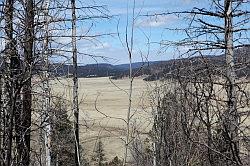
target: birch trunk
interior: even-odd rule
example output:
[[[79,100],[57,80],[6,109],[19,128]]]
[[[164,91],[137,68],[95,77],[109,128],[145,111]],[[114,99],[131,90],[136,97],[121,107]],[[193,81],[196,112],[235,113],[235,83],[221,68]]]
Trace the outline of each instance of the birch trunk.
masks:
[[[79,146],[80,148],[79,139],[79,116],[78,97],[78,85],[77,66],[77,54],[76,35],[76,7],[75,0],[71,0],[72,16],[72,49],[73,55],[72,53],[73,65],[73,103],[74,121],[74,127],[75,145],[75,164],[76,166],[80,166],[80,159]]]
[[[48,13],[49,15],[49,10],[50,0],[46,0],[45,3],[45,10],[44,15],[45,19],[45,25],[44,29],[45,29],[44,48],[44,57],[43,57],[45,62],[43,76],[44,78],[43,83],[44,103],[44,107],[43,109],[45,117],[43,118],[45,121],[45,127],[44,131],[45,131],[44,137],[45,151],[45,160],[46,166],[50,166],[51,164],[51,133],[50,114],[50,96],[49,77],[49,72],[48,74],[49,66],[48,56],[49,50],[49,27],[49,18]]]

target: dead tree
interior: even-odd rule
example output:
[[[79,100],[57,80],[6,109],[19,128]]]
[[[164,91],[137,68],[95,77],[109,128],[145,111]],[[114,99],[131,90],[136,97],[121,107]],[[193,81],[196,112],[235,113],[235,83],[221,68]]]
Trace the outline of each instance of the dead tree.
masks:
[[[181,92],[184,96],[183,100],[187,100],[185,105],[183,101],[176,101],[183,106],[182,124],[184,133],[186,137],[186,141],[195,145],[194,150],[196,151],[199,146],[207,148],[206,155],[202,155],[204,162],[213,165],[224,163],[228,165],[243,165],[244,153],[243,140],[247,139],[247,132],[242,125],[244,120],[240,115],[250,106],[247,104],[242,105],[243,101],[247,103],[249,96],[242,98],[242,94],[247,94],[247,89],[242,90],[241,87],[245,82],[237,76],[236,70],[240,70],[248,65],[241,63],[235,63],[240,59],[234,55],[235,50],[248,46],[247,36],[242,37],[243,34],[248,32],[249,11],[243,7],[248,5],[249,1],[239,1],[227,0],[223,1],[215,0],[211,0],[210,9],[195,7],[190,11],[174,12],[161,13],[164,15],[171,15],[184,16],[186,22],[188,19],[188,27],[169,28],[170,31],[183,31],[186,35],[185,39],[178,41],[161,41],[162,45],[177,47],[177,51],[182,46],[189,47],[188,51],[181,52],[180,57],[185,60],[175,60],[175,70],[168,73],[173,76],[174,80],[178,79],[178,85],[181,89]],[[218,55],[218,51],[224,55],[223,61],[219,58],[212,60],[212,56]],[[157,123],[159,127],[172,119],[163,119]],[[158,158],[166,157],[163,161],[168,162],[172,161],[170,158],[158,153]],[[171,116],[157,113],[157,117]],[[165,132],[166,127],[160,127],[161,131]],[[155,140],[161,143],[165,143],[165,141],[159,140]],[[200,140],[195,140],[194,133]],[[199,131],[203,133],[202,135],[193,131]],[[184,117],[190,117],[186,115],[192,115],[190,119]],[[188,100],[194,101],[190,104]],[[166,144],[166,149],[170,146]],[[157,149],[162,149],[159,145]],[[221,91],[216,90],[218,87]],[[192,121],[193,125],[189,126]],[[176,122],[173,122],[170,126]],[[186,155],[190,157],[188,153]]]
[[[7,0],[4,5],[5,10],[4,11],[6,41],[5,52],[4,65],[2,66],[4,71],[3,74],[5,79],[4,81],[4,85],[3,89],[6,94],[2,102],[4,103],[3,110],[3,114],[4,124],[2,124],[6,126],[6,129],[3,134],[4,136],[3,142],[8,147],[3,147],[3,164],[9,164],[14,163],[14,156],[12,155],[13,151],[14,143],[19,141],[21,137],[19,131],[19,126],[21,111],[21,105],[20,90],[21,92],[20,77],[19,79],[21,69],[20,67],[21,61],[17,52],[16,46],[16,42],[14,28],[14,17],[13,17],[15,9],[13,0]],[[19,155],[17,155],[15,161],[17,163],[21,162],[20,161]]]
[[[134,41],[134,35],[135,17],[135,0],[133,2],[133,10],[130,33],[131,37],[129,37],[129,31],[128,27],[129,25],[129,21],[127,17],[126,34],[125,40],[128,57],[129,63],[129,76],[130,84],[129,82],[128,100],[128,106],[126,122],[126,131],[125,146],[125,150],[124,157],[123,166],[126,166],[128,163],[128,155],[130,154],[129,147],[131,143],[132,140],[131,139],[132,132],[131,131],[131,121],[133,116],[132,113],[132,101],[133,85],[134,79],[132,66]]]
[[[225,141],[230,143],[230,145],[227,153],[229,153],[233,156],[229,156],[238,164],[242,164],[239,154],[240,149],[239,148],[239,134],[238,130],[239,124],[239,114],[237,108],[237,104],[236,100],[237,96],[236,87],[236,77],[234,59],[235,59],[234,54],[233,31],[234,33],[233,20],[233,10],[234,10],[238,9],[236,8],[233,9],[233,0],[225,0],[224,3],[224,13],[225,23],[224,27],[225,33],[225,50],[226,66],[226,70],[228,82],[227,88],[228,106],[228,110],[225,111],[225,114],[223,120],[224,129],[226,134]]]
[[[42,164],[50,165],[50,129],[49,104],[50,106],[49,83],[50,75],[48,74],[51,69],[49,56],[62,55],[62,51],[67,54],[73,51],[74,63],[77,69],[76,30],[76,23],[77,19],[81,20],[101,18],[100,14],[102,6],[98,6],[76,7],[74,1],[72,0],[72,7],[68,4],[61,4],[60,0],[56,1],[51,1],[51,7],[49,1],[39,1],[7,0],[0,4],[1,23],[0,29],[1,39],[5,42],[4,47],[1,51],[1,60],[3,59],[4,63],[1,67],[2,87],[0,118],[0,165],[27,165],[35,163],[34,161],[30,162],[36,154],[30,151],[36,142],[31,139],[31,132],[37,133],[32,129],[43,128],[45,131],[45,151],[47,157],[46,162],[38,162]],[[74,104],[74,111],[76,116],[75,131],[71,134],[76,136],[76,153],[78,166],[80,163],[79,148],[78,101],[77,86],[74,86]],[[87,9],[96,11],[89,15],[76,18],[74,10]],[[65,44],[57,43],[57,38],[72,38],[72,51],[67,48],[70,43]],[[64,32],[70,29],[66,25],[72,22],[72,34],[53,33],[59,26]],[[39,124],[32,119],[32,116],[42,115],[43,122]],[[37,89],[32,85],[33,81],[37,81],[40,77],[39,84],[42,90],[38,93]],[[72,17],[65,18],[65,12],[69,12],[72,9]],[[83,34],[79,38],[88,37],[97,37],[94,35]],[[35,103],[39,97],[41,109],[36,107]],[[55,17],[49,16],[48,10],[55,14],[60,14]],[[77,70],[75,70],[75,75],[74,84],[77,85]],[[54,48],[49,49],[50,45]],[[34,150],[38,152],[35,146]],[[93,15],[98,12],[97,16]],[[50,28],[50,24],[54,29]],[[86,55],[84,52],[80,54]],[[34,112],[38,110],[41,112]]]
[[[80,159],[79,146],[80,148],[79,139],[79,114],[78,95],[78,85],[77,66],[77,54],[76,33],[76,10],[75,12],[76,5],[75,0],[71,0],[72,16],[72,50],[73,68],[73,103],[74,121],[74,126],[75,144],[75,162],[76,166],[80,166]]]
[[[45,1],[45,7],[44,16],[45,24],[44,28],[45,32],[44,39],[44,62],[45,62],[43,74],[43,81],[44,99],[43,103],[44,105],[43,109],[45,117],[43,118],[45,122],[44,127],[45,125],[44,145],[45,143],[45,160],[46,166],[50,166],[51,164],[51,133],[50,114],[50,96],[49,77],[49,12],[50,0],[46,0],[48,1]]]
[[[13,73],[14,67],[14,63],[19,63],[15,61],[13,61],[15,57],[16,56],[15,51],[13,48],[15,47],[13,35],[13,23],[14,1],[12,0],[8,0],[5,4],[5,18],[6,20],[5,31],[7,38],[5,51],[6,49],[6,76],[8,81],[6,81],[4,89],[5,87],[7,91],[6,99],[7,99],[6,107],[4,109],[5,115],[4,120],[5,118],[5,125],[9,125],[7,126],[6,127],[6,136],[4,142],[5,144],[6,142],[6,149],[4,148],[6,150],[3,157],[4,162],[3,163],[7,165],[11,165],[12,159],[13,134],[14,126],[14,117],[16,112],[15,91],[15,81]],[[8,108],[7,106],[8,104],[9,106]]]
[[[31,81],[32,77],[33,62],[34,58],[33,53],[34,55],[34,49],[33,51],[35,37],[34,32],[34,15],[35,17],[34,10],[34,2],[31,0],[29,1],[25,1],[24,4],[24,15],[25,13],[24,24],[25,27],[24,32],[23,46],[24,60],[24,64],[25,78],[24,85],[22,89],[23,97],[23,106],[21,119],[20,126],[20,134],[21,138],[19,143],[18,144],[17,150],[20,158],[20,164],[25,165],[29,165],[30,161],[30,146],[31,130],[31,126],[32,104],[32,85]]]

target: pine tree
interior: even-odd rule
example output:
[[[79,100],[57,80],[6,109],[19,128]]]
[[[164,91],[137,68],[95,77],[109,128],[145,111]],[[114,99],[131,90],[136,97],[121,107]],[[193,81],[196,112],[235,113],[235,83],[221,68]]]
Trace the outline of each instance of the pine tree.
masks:
[[[109,161],[108,166],[122,166],[123,163],[122,160],[121,160],[116,156],[117,157],[113,157],[115,158],[110,162]]]
[[[103,145],[102,141],[99,139],[98,140],[96,144],[95,150],[94,151],[94,155],[92,157],[92,161],[94,161],[95,165],[102,166],[104,166],[105,157]]]
[[[62,101],[57,101],[53,109],[54,116],[51,120],[51,124],[52,129],[51,136],[51,145],[52,151],[51,149],[51,153],[52,166],[61,165],[73,166],[74,164],[74,149],[75,143],[74,139],[72,122],[70,121],[68,116],[67,113],[67,108],[63,103]]]

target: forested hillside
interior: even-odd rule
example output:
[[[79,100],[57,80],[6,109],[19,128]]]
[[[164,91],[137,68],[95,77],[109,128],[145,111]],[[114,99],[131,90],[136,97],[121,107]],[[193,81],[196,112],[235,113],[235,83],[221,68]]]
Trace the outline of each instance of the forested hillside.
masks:
[[[203,57],[181,58],[164,61],[144,62],[132,63],[132,65],[134,76],[142,76],[142,75],[146,76],[145,81],[151,81],[166,78],[178,74],[175,72],[180,72],[184,75],[188,74],[189,71],[187,69],[190,67],[196,70],[202,70],[207,67],[203,64],[206,63],[211,69],[219,70],[217,71],[218,77],[221,73],[220,69],[224,67],[225,65],[224,55],[220,55],[214,56],[210,55],[208,56],[204,55]],[[115,65],[99,63],[91,64],[83,66],[78,66],[78,77],[111,77],[116,79],[119,78],[128,77],[129,73],[129,64]],[[235,50],[235,57],[237,72],[238,77],[250,77],[250,47],[246,46]],[[68,65],[55,64],[55,66],[51,67],[52,72],[57,76],[62,76],[66,77],[72,75],[72,66]],[[185,71],[181,70],[184,69]]]

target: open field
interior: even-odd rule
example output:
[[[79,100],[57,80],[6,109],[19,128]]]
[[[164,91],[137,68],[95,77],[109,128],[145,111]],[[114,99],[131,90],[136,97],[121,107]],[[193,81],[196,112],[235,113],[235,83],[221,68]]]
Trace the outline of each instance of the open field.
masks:
[[[127,116],[128,104],[129,100],[128,99],[129,79],[127,78],[116,80],[110,80],[106,77],[100,78],[83,78],[79,79],[79,96],[80,108],[80,123],[81,127],[80,129],[81,143],[87,156],[91,156],[94,150],[95,144],[100,137],[104,145],[104,149],[107,160],[111,160],[116,156],[122,159],[124,150],[124,140],[126,123],[125,122]],[[152,126],[152,115],[151,104],[152,98],[149,96],[156,85],[156,82],[146,82],[141,78],[135,78],[133,83],[132,108],[133,117],[131,122],[133,126],[137,127],[134,129],[140,133],[142,138],[145,138]],[[60,96],[70,101],[72,100],[72,79],[63,78],[52,82],[52,90],[54,95]],[[225,101],[226,97],[225,92],[220,90],[222,86],[215,86],[215,92],[218,93],[220,99]],[[166,85],[171,82],[163,82],[158,85]],[[249,117],[244,122],[244,124],[249,124]],[[72,117],[72,112],[70,109],[68,114]],[[171,90],[171,86],[165,86],[168,88]],[[249,89],[249,86],[242,89]]]
[[[122,140],[126,123],[123,121],[126,119],[128,107],[128,98],[129,80],[128,78],[117,80],[110,81],[108,77],[103,77],[101,78],[83,78],[79,79],[80,113],[81,133],[81,142],[86,152],[89,156],[93,151],[95,143],[99,137],[103,141],[106,157],[110,160],[116,156],[123,157],[123,149],[124,145]],[[133,85],[132,102],[132,114],[134,114],[132,122],[136,126],[136,130],[143,134],[147,133],[151,128],[152,118],[149,100],[149,83],[142,80],[142,78],[135,78]],[[52,83],[53,93],[69,100],[72,99],[72,84],[71,79],[61,79]],[[70,114],[72,117],[72,110]]]

